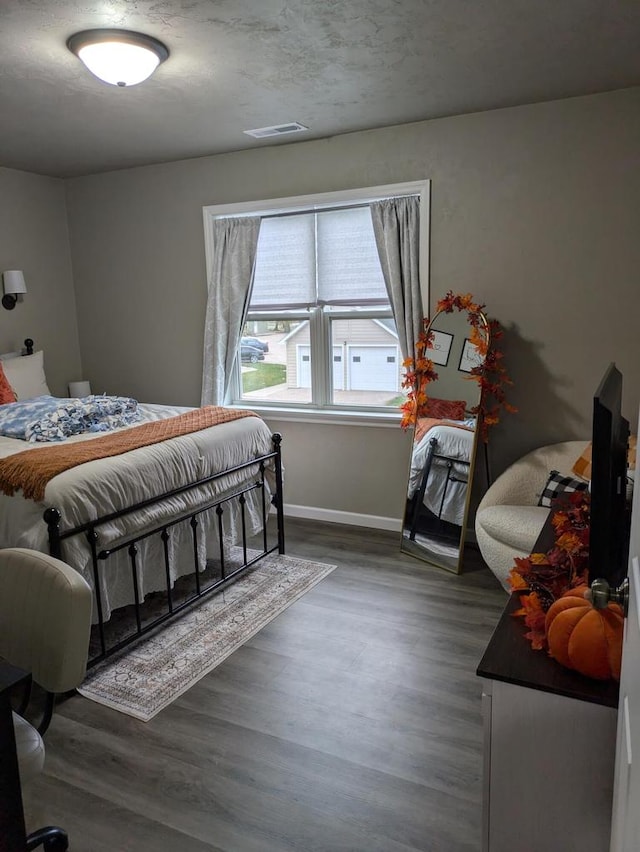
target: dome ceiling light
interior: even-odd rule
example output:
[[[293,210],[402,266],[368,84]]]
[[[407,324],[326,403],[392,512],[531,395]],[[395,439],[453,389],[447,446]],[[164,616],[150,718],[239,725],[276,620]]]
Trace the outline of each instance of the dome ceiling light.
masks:
[[[123,87],[135,85],[147,79],[155,70],[159,64],[168,58],[169,52],[165,45],[151,36],[126,30],[112,29],[92,29],[76,33],[67,40],[67,47],[82,61],[89,71],[101,80],[112,85]]]

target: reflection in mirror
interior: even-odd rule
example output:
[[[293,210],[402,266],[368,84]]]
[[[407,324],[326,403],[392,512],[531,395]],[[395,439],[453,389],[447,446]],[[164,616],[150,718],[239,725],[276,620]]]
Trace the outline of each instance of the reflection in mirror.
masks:
[[[432,346],[424,353],[433,363],[439,378],[429,384],[426,409],[415,425],[403,525],[401,550],[457,574],[460,570],[478,439],[477,418],[472,412],[480,404],[480,386],[471,373],[474,367],[482,366],[482,357],[471,341],[471,328],[468,312],[455,310],[449,313],[440,311],[429,324]],[[489,331],[485,314],[480,314],[479,332],[488,345]]]

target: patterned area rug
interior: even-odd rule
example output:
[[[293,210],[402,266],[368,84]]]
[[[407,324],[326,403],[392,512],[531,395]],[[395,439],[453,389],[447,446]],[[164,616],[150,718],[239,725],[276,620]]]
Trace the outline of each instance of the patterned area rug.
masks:
[[[189,688],[333,570],[336,566],[272,554],[264,559],[227,588],[140,640],[137,644],[91,669],[79,691],[83,696],[144,721],[149,720]]]

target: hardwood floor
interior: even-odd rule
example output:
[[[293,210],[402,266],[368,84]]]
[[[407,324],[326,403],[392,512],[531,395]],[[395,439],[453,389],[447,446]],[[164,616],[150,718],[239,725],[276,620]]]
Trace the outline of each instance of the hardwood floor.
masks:
[[[336,570],[153,720],[144,724],[76,695],[59,705],[46,738],[46,772],[25,791],[28,827],[56,823],[69,830],[71,852],[340,852],[477,852],[480,848],[481,794],[481,685],[475,669],[507,598],[474,549],[467,548],[464,574],[455,576],[399,553],[399,534],[291,519],[287,523],[287,553],[338,565]]]

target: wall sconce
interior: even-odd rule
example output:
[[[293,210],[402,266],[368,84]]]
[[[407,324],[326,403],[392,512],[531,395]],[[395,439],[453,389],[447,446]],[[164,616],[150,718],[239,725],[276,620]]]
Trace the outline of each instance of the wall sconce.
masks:
[[[18,299],[18,295],[25,294],[27,290],[23,272],[19,270],[9,270],[3,272],[3,278],[4,294],[2,298],[2,304],[5,309],[9,310],[13,310]]]
[[[154,72],[158,65],[168,58],[169,52],[164,44],[151,36],[126,30],[112,29],[93,29],[79,32],[71,36],[67,42],[67,46],[98,79],[115,86],[124,87],[132,86],[144,81]]]

